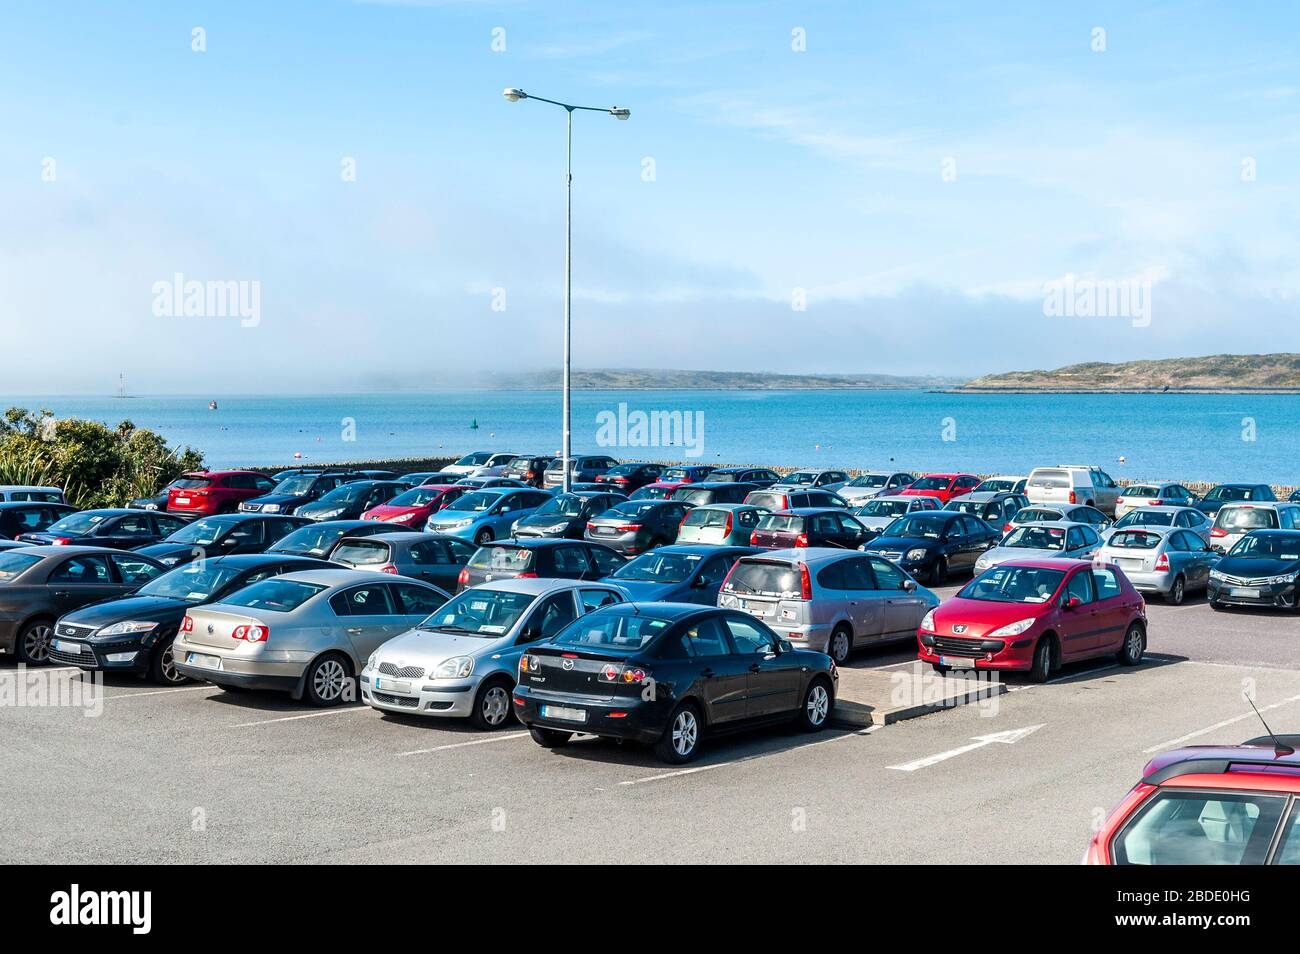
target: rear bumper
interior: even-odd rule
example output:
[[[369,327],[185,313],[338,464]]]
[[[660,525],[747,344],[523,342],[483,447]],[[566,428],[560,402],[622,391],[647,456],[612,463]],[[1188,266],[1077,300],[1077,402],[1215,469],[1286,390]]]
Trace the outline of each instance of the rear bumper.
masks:
[[[1141,592],[1150,592],[1167,593],[1172,589],[1174,581],[1178,574],[1170,572],[1142,571],[1132,571],[1124,570],[1123,572],[1135,589]]]
[[[638,698],[629,699],[603,700],[584,696],[541,692],[518,686],[511,695],[515,715],[523,725],[561,731],[578,732],[604,737],[651,744],[663,737],[674,700],[643,701]],[[543,706],[550,706],[581,710],[586,716],[585,721],[573,721],[542,715]]]
[[[178,671],[194,679],[223,685],[296,691],[312,656],[310,652],[268,652],[258,656],[242,656],[234,652],[224,651],[190,642],[180,633],[173,644],[174,663]],[[219,669],[197,664],[191,660],[192,656],[216,657],[220,661]]]
[[[301,674],[296,677],[216,670],[188,665],[176,660],[175,665],[178,672],[194,680],[221,685],[229,685],[251,689],[296,692],[301,681]]]

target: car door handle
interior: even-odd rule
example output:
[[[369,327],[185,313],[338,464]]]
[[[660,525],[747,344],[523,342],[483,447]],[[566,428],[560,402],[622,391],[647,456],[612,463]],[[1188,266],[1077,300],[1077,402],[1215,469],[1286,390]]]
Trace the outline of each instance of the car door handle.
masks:
[[[348,634],[355,635],[360,634],[363,630],[359,627],[349,627],[345,630]]]
[[[700,672],[700,676],[704,678],[712,678],[715,676],[715,672],[710,668],[706,668]]]
[[[70,592],[65,590],[57,590],[59,591],[54,591],[53,595],[58,598],[65,598],[70,596]]]
[[[761,665],[757,663],[753,663],[749,668],[750,673],[757,673],[763,670],[762,669]]]

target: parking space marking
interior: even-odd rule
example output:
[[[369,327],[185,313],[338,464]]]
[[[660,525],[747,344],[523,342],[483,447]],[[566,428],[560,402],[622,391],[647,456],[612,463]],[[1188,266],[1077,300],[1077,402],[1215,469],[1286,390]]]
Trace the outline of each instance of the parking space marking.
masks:
[[[1252,710],[1236,717],[1222,721],[1171,740],[1156,745],[1143,750],[1143,754],[1152,754],[1165,749],[1176,747],[1190,740],[1210,733],[1242,721],[1251,719],[1256,717]],[[1295,702],[1300,701],[1300,695],[1296,695],[1275,703],[1259,708],[1260,713],[1267,712]]]
[[[129,693],[118,695],[105,694],[104,698],[108,700],[116,700],[136,698],[182,692],[198,691],[212,688],[206,684],[201,686],[187,687],[153,690]]]
[[[974,737],[970,743],[947,751],[924,757],[903,764],[886,766],[891,770],[910,772],[929,767],[950,759],[995,743],[1004,744],[1013,744],[1042,728],[1046,724],[1037,724],[1018,729]]]
[[[736,765],[790,751],[795,751],[872,734],[882,727],[875,725],[830,738],[806,743],[787,749],[764,753],[760,753],[735,759],[703,766],[697,766],[635,779],[619,781],[619,786],[631,786],[695,774],[702,772]]]
[[[357,706],[334,709],[330,709],[325,711],[305,713],[282,717],[246,723],[236,724],[231,728],[251,727],[297,720],[326,716],[350,713],[369,710],[371,708],[362,704]]]
[[[398,757],[403,757],[431,753],[470,746],[521,738],[530,735],[525,731],[491,736],[454,743],[450,743],[430,748],[408,751],[397,753]]]

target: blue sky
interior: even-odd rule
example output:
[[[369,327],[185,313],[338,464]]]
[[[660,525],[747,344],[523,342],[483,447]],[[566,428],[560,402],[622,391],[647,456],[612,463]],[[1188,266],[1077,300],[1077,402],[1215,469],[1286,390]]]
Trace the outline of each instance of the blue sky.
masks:
[[[121,371],[139,393],[437,387],[479,370],[543,369],[558,363],[563,247],[564,112],[538,103],[506,103],[503,86],[590,105],[631,107],[630,122],[584,113],[575,119],[575,360],[578,365],[968,375],[1067,362],[1296,349],[1300,154],[1300,14],[1292,3],[1161,3],[658,3],[652,4],[310,0],[122,3],[13,0],[0,15],[0,181],[0,349],[7,392],[112,391]],[[1151,322],[1043,315],[1044,286],[1065,276],[1151,283]],[[259,282],[259,321],[155,315],[154,285],[179,273],[192,280]],[[204,29],[206,51],[192,50],[193,28]],[[355,182],[340,176],[345,158],[356,160]]]

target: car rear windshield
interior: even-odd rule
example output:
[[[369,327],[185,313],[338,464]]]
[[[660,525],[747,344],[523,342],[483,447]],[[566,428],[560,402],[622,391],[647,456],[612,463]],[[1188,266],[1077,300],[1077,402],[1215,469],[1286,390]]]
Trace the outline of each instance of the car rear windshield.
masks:
[[[796,515],[770,514],[761,518],[757,527],[759,531],[782,532],[789,532],[798,533],[803,531],[806,518]]]
[[[682,523],[682,526],[704,528],[725,526],[728,515],[727,511],[702,508],[696,508],[689,512]]]
[[[669,621],[643,615],[630,615],[603,613],[582,617],[567,626],[552,641],[554,645],[579,649],[597,649],[603,652],[614,652],[631,655],[646,647],[670,625]]]
[[[785,475],[781,480],[782,483],[795,485],[812,485],[816,480],[819,473],[808,471],[798,471]]]
[[[922,477],[913,483],[911,489],[922,490],[945,490],[949,487],[951,480],[945,477]]]
[[[1062,489],[1071,487],[1071,479],[1068,471],[1055,469],[1037,471],[1027,480],[1027,486],[1048,489]]]
[[[1233,557],[1287,561],[1300,561],[1300,536],[1286,535],[1248,535],[1240,540],[1228,554]]]
[[[182,477],[174,481],[172,486],[179,490],[194,490],[209,487],[212,483],[212,479],[205,477]]]
[[[1175,514],[1169,511],[1146,509],[1136,509],[1126,514],[1115,524],[1116,528],[1135,526],[1172,526]]]
[[[278,612],[292,612],[315,595],[327,589],[326,585],[279,579],[271,579],[258,582],[239,590],[223,601],[223,605],[227,605]]]
[[[1009,492],[1013,491],[1016,482],[1009,480],[990,479],[982,481],[978,488],[979,491],[997,492]]]
[[[94,529],[96,525],[106,519],[107,514],[91,512],[80,512],[64,517],[48,527],[47,531],[53,533],[70,533],[79,534],[86,533]]]
[[[1121,494],[1126,497],[1151,498],[1160,496],[1160,488],[1155,486],[1131,485],[1122,489]]]
[[[641,517],[657,508],[657,504],[650,502],[629,500],[620,503],[600,514],[601,518]]]
[[[662,474],[661,479],[667,481],[679,481],[692,479],[694,468],[674,467],[668,469]]]
[[[1162,538],[1159,534],[1138,530],[1116,531],[1109,539],[1106,545],[1110,548],[1151,550],[1158,546]]]
[[[1011,566],[1002,565],[987,571],[968,584],[958,594],[959,598],[981,601],[1005,603],[1045,603],[1057,591],[1065,575],[1063,570],[1047,568]]]
[[[1019,510],[1014,519],[1016,523],[1023,523],[1053,521],[1063,520],[1063,515],[1060,511],[1029,507]]]
[[[989,504],[988,502],[963,500],[958,499],[949,503],[944,509],[955,512],[978,516],[982,517]]]
[[[769,561],[743,559],[737,562],[722,588],[724,592],[740,595],[756,595],[778,597],[797,595],[801,592],[801,574],[789,564]]]
[[[710,489],[690,489],[689,486],[684,488],[678,488],[672,495],[672,499],[696,505],[709,503],[713,501],[714,495],[714,491]]]
[[[1242,487],[1220,486],[1209,491],[1204,499],[1208,501],[1242,501],[1256,499],[1254,487]]]
[[[1255,529],[1276,529],[1279,525],[1277,512],[1271,508],[1255,507],[1225,507],[1220,509],[1215,521],[1215,528],[1231,531],[1247,531]]]
[[[1049,550],[1058,550],[1063,549],[1066,536],[1065,528],[1028,525],[1013,530],[999,545],[1004,547],[1027,548]]]
[[[487,463],[491,456],[491,452],[477,452],[465,456],[456,461],[457,466],[482,465]]]
[[[751,505],[772,510],[783,509],[787,504],[787,498],[785,494],[768,492],[756,492],[747,496],[746,502]]]
[[[535,552],[530,549],[506,544],[480,547],[472,556],[468,563],[469,567],[481,570],[494,570],[510,572],[524,572],[531,566],[535,558]]]
[[[43,557],[19,553],[11,550],[0,552],[0,582],[7,582],[41,561]]]
[[[331,560],[355,566],[384,564],[389,561],[391,554],[390,544],[380,541],[364,540],[366,541],[344,541],[331,555]]]

